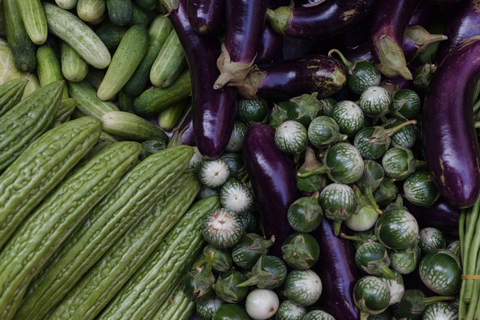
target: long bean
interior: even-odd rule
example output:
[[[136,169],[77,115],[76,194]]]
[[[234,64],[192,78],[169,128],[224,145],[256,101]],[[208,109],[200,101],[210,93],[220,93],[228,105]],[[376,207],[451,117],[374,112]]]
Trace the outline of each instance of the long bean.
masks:
[[[464,209],[463,211],[462,209],[459,219],[459,235],[460,255],[463,267],[465,263],[465,255],[466,257],[465,251],[465,247],[464,243],[465,239],[465,234],[466,216],[469,215],[470,211],[469,209]],[[465,301],[462,300],[464,299],[459,299],[459,319],[463,319],[466,317],[467,313],[467,305]],[[462,281],[461,288],[461,293],[463,293],[465,289],[465,285],[464,281]]]
[[[480,225],[479,212],[480,202],[478,199],[473,207],[471,216],[472,219],[470,223],[471,226],[474,230],[471,237],[466,239],[467,243],[469,243],[469,249],[466,253],[466,263],[464,266],[464,274],[469,275],[474,275],[476,271],[477,260],[478,254],[480,247]],[[465,279],[465,289],[464,294],[462,299],[467,303],[471,302],[472,297],[473,293],[473,285],[475,281],[470,279]]]
[[[476,319],[476,320],[480,319],[480,309],[479,305],[480,293],[480,280],[474,280],[470,280],[471,282],[473,281],[472,288],[472,293],[467,315],[466,319]],[[477,249],[477,258],[475,271],[477,271],[473,274],[479,275],[480,273],[480,257],[479,253],[480,249]],[[476,235],[479,240],[480,238],[480,232],[478,229],[477,231],[478,235]]]
[[[472,244],[474,234],[477,223],[479,212],[480,201],[477,200],[471,210],[467,214],[466,219],[466,223],[467,228],[464,242],[465,254],[463,258],[463,266],[464,274],[468,274],[472,267],[470,265],[472,262],[470,249]],[[464,280],[463,282],[465,285],[461,293],[462,298],[466,303],[470,302],[471,295],[466,294],[470,291],[471,281],[473,280]],[[473,261],[473,265],[476,263]],[[475,259],[476,261],[476,254]]]

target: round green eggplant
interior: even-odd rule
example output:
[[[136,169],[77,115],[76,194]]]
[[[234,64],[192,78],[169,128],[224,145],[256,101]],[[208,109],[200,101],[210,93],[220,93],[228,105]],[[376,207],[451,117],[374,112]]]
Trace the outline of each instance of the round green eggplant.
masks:
[[[220,307],[215,314],[213,318],[213,320],[252,320],[252,319],[243,308],[238,305],[234,304],[225,304]]]
[[[311,232],[318,228],[321,223],[323,216],[323,212],[321,207],[318,201],[319,193],[317,192],[311,197],[304,197],[300,198],[290,205],[287,214],[287,218],[290,225],[295,231],[307,233]]]
[[[334,232],[337,236],[339,234],[340,226],[342,221],[347,219],[354,212],[356,205],[355,198],[355,194],[352,188],[347,185],[341,184],[333,183],[323,189],[320,196],[320,204],[326,217],[334,221]]]
[[[198,303],[196,303],[196,310],[199,316],[204,320],[212,320],[217,311],[219,310],[221,306],[225,304],[222,300],[217,298],[218,297],[213,297],[204,302]]]
[[[207,187],[213,189],[217,188],[221,186],[229,179],[230,175],[229,167],[225,161],[221,159],[215,159],[213,160],[203,160],[199,166],[198,173],[199,179],[202,184]]]
[[[364,114],[361,108],[355,102],[345,100],[340,102],[335,105],[330,114],[330,115],[335,121],[338,125],[341,133],[349,135],[352,135],[356,133],[363,127],[364,123]]]
[[[243,142],[244,137],[247,130],[248,129],[246,125],[241,122],[236,121],[234,125],[234,129],[233,130],[229,141],[226,147],[226,151],[229,152],[240,152],[242,148]]]
[[[378,314],[374,315],[369,315],[367,319],[368,320],[390,320],[395,319],[392,317],[394,317],[392,313],[388,310],[388,309]]]
[[[422,316],[422,320],[459,320],[458,310],[455,306],[446,302],[438,302],[428,306]]]
[[[276,320],[302,320],[305,314],[307,313],[305,307],[304,307],[293,302],[289,300],[284,300],[280,305],[275,317]]]
[[[320,249],[318,243],[314,237],[308,234],[302,233],[295,233],[286,238],[282,246],[283,259],[289,266],[299,270],[303,270],[311,268],[317,261],[319,257],[320,253]]]
[[[421,107],[421,103],[419,95],[415,91],[408,89],[401,89],[393,93],[392,98],[392,103],[389,110],[392,115],[406,119],[411,119],[416,117],[420,112]]]
[[[265,122],[269,115],[270,110],[266,101],[259,99],[240,99],[237,103],[237,118],[242,122],[247,125],[255,123],[261,123]]]
[[[380,313],[388,308],[390,299],[390,291],[387,284],[379,278],[372,276],[365,276],[358,281],[355,285],[353,292],[355,304],[360,310],[362,314],[362,318],[366,318],[366,315],[370,314],[371,315]]]
[[[397,271],[402,274],[409,274],[415,271],[417,267],[420,260],[421,255],[421,251],[418,245],[414,244],[411,248],[409,248],[402,250],[390,250],[389,254],[391,265],[390,265],[393,270]]]
[[[230,179],[220,188],[220,202],[222,207],[231,211],[237,213],[250,210],[252,208],[254,200],[254,196],[250,189],[248,188],[246,184],[236,179]]]
[[[257,225],[256,219],[252,212],[248,211],[246,211],[238,213],[238,217],[239,217],[242,223],[242,225],[246,233],[252,233],[256,231]]]
[[[287,275],[287,268],[284,262],[280,259],[274,256],[262,255],[258,260],[252,268],[251,272],[251,276],[247,280],[242,283],[237,285],[239,287],[257,286],[258,288],[265,289],[275,289],[281,286],[284,282]]]
[[[374,193],[373,195],[375,200],[379,206],[383,207],[391,203],[395,199],[398,192],[398,189],[395,183],[394,179],[385,178]]]
[[[405,291],[404,282],[401,274],[397,271],[393,271],[394,275],[394,279],[384,276],[380,277],[381,280],[385,282],[388,286],[390,291],[390,297],[389,306],[398,303],[401,299]]]
[[[284,122],[278,126],[275,132],[275,143],[278,149],[285,153],[290,154],[300,153],[300,152],[304,151],[308,144],[307,131],[305,127],[300,122],[289,120]]]
[[[214,294],[212,286],[215,282],[215,277],[212,272],[212,268],[214,253],[210,251],[210,254],[199,261],[195,265],[194,269],[186,273],[182,280],[183,291],[186,296],[190,299],[196,302],[203,302],[211,298]]]
[[[252,233],[250,233],[243,236],[236,245],[232,248],[232,257],[235,264],[242,268],[247,269],[251,269],[255,264],[261,256],[267,254],[268,248],[272,246],[274,242],[274,237],[268,241],[259,235]]]
[[[405,197],[408,201],[417,206],[426,207],[430,206],[438,199],[440,195],[433,182],[430,173],[426,171],[417,171],[408,178],[403,185],[403,189]]]
[[[426,254],[421,260],[419,266],[419,274],[422,281],[428,289],[436,293],[442,295],[455,295],[459,292],[462,280],[461,279],[462,272],[461,265],[458,257],[449,250],[443,249],[437,250]]]
[[[358,268],[362,270],[368,274],[378,276],[383,275],[388,278],[392,279],[396,277],[393,271],[389,269],[390,261],[386,248],[381,244],[377,242],[366,242],[361,245],[356,251],[355,256],[355,262]]]
[[[446,240],[444,236],[441,231],[435,228],[431,227],[427,227],[420,230],[420,237],[419,246],[423,254],[431,252],[435,250],[445,248],[446,244]]]
[[[215,284],[213,286],[214,291],[219,298],[228,303],[237,303],[241,301],[246,297],[248,292],[248,288],[242,287],[237,287],[237,285],[245,281],[246,277],[240,272],[234,270],[230,270],[221,274],[217,279]]]
[[[384,168],[378,163],[372,160],[364,160],[364,169],[362,177],[356,182],[356,184],[360,190],[366,197],[370,203],[371,206],[375,209],[377,213],[381,214],[382,212],[379,207],[373,195],[373,194],[378,188],[382,182],[385,176]]]
[[[426,298],[424,293],[419,290],[413,289],[411,290],[405,290],[405,291],[400,302],[396,304],[391,306],[391,310],[392,310],[396,319],[405,319],[420,320],[426,308],[430,305],[438,302],[450,300],[454,300],[454,297],[436,296]]]
[[[204,220],[202,226],[202,235],[206,242],[219,249],[225,249],[234,246],[240,239],[244,233],[243,225],[237,214],[227,209],[222,208],[212,211]]]
[[[317,302],[321,295],[322,291],[322,283],[320,278],[313,270],[307,269],[309,270],[294,270],[289,273],[286,280],[284,285],[284,289],[283,293],[287,299],[297,304],[304,306],[308,306],[312,305]]]
[[[404,127],[395,133],[391,137],[391,143],[395,146],[400,146],[406,148],[411,148],[414,146],[417,139],[417,132],[416,128],[418,124],[414,125],[409,125]],[[407,120],[396,118],[389,120],[389,123],[385,124],[385,129],[390,129],[400,125],[406,122]]]
[[[304,320],[335,320],[335,318],[331,315],[321,310],[314,310],[309,312],[301,319]]]
[[[415,159],[411,150],[400,146],[395,146],[386,151],[382,159],[382,165],[387,176],[398,181],[401,181],[406,179],[417,170],[417,165],[419,162]]]
[[[226,250],[217,249],[212,246],[209,245],[204,248],[203,252],[204,256],[208,256],[213,250],[214,255],[213,264],[213,270],[217,272],[225,272],[229,270],[233,265],[233,261],[230,252]]]
[[[419,235],[419,227],[415,217],[408,212],[405,208],[393,208],[385,211],[378,219],[375,226],[375,233],[379,242],[389,249],[399,250],[406,249],[412,246],[412,245]]]
[[[232,178],[240,180],[245,176],[247,172],[246,169],[243,159],[242,155],[239,153],[225,153],[225,154],[221,156],[221,158],[227,165],[229,169],[230,174],[230,178]]]
[[[365,115],[374,118],[378,118],[382,117],[388,113],[389,109],[392,99],[389,92],[385,89],[381,87],[377,86],[372,86],[363,91],[360,97],[359,104],[363,111]]]
[[[324,147],[337,142],[347,140],[348,136],[340,133],[338,124],[330,117],[324,116],[320,116],[312,120],[312,121],[308,127],[308,139],[311,144],[318,148]]]
[[[362,157],[358,150],[352,145],[348,143],[342,142],[336,144],[327,150],[323,160],[324,165],[326,168],[326,173],[331,180],[337,183],[351,184],[356,182],[362,177],[364,169],[364,162]]]

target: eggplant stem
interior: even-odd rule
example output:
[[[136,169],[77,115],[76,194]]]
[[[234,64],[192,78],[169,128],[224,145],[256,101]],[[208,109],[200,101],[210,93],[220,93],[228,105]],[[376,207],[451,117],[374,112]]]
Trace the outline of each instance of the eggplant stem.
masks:
[[[474,114],[477,113],[478,110],[480,110],[480,99],[474,104],[473,108],[473,112]]]
[[[476,129],[480,129],[480,121],[476,121],[475,123],[475,127]]]
[[[327,170],[325,166],[322,166],[314,170],[310,171],[306,173],[304,173],[298,172],[297,175],[298,176],[302,178],[306,178],[315,175],[324,174],[328,171]]]
[[[415,159],[415,164],[417,168],[422,168],[427,166],[427,162],[422,160],[419,160]]]
[[[346,235],[346,234],[342,232],[341,234],[340,232],[340,237],[347,240],[358,242],[362,241],[361,240],[360,238],[356,236],[352,236]]]
[[[376,202],[375,198],[374,198],[372,193],[371,190],[366,190],[367,192],[365,194],[369,201],[372,206],[379,215],[383,214],[383,211],[381,210]]]
[[[386,266],[382,266],[380,269],[381,273],[385,276],[390,279],[395,279],[396,277],[395,273],[388,267]]]
[[[342,220],[334,220],[333,227],[334,231],[334,235],[337,236],[340,234],[340,229],[342,224]]]
[[[423,300],[423,304],[427,306],[437,302],[447,301],[451,301],[456,299],[456,297],[454,296],[435,296],[433,297],[424,298]]]
[[[256,276],[252,276],[245,281],[241,283],[236,285],[236,287],[240,288],[245,287],[256,285],[258,282],[258,277]]]
[[[414,119],[405,122],[394,127],[386,130],[388,136],[391,136],[399,131],[405,127],[412,124],[416,124],[417,122],[418,121]]]
[[[328,57],[332,57],[332,54],[335,53],[340,57],[340,59],[347,69],[350,70],[353,64],[345,58],[345,56],[337,49],[331,49],[328,53]]]

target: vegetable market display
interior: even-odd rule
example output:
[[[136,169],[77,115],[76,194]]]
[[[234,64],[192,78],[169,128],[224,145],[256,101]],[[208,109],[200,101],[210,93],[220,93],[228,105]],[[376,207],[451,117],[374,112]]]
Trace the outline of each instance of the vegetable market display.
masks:
[[[480,319],[480,155],[477,131],[480,127],[480,12],[477,0],[65,0],[2,0],[0,9],[0,320],[175,319],[234,320]]]

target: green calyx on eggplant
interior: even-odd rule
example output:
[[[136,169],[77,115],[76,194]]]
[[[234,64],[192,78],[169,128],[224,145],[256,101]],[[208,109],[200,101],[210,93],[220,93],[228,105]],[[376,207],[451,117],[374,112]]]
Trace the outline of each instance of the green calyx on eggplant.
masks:
[[[384,179],[385,175],[384,169],[381,165],[374,161],[370,160],[364,160],[364,169],[362,177],[356,182],[357,186],[370,202],[371,206],[375,209],[378,214],[382,213],[373,195],[373,194],[379,187]]]
[[[421,103],[419,95],[414,91],[410,89],[400,89],[393,93],[392,98],[392,103],[389,109],[390,112],[393,116],[405,119],[405,120],[414,118],[418,115],[421,109]]]
[[[304,125],[299,122],[292,120],[287,120],[278,126],[276,129],[274,138],[277,148],[281,151],[288,154],[298,154],[305,150],[308,144],[307,130]]]
[[[345,225],[350,229],[354,231],[367,231],[373,227],[379,215],[378,211],[372,206],[371,202],[366,195],[362,194],[358,187],[354,186],[356,207],[354,212],[345,221]]]
[[[232,257],[235,264],[242,268],[247,269],[252,268],[261,256],[267,254],[269,248],[273,245],[275,240],[274,235],[270,240],[265,239],[259,235],[252,233],[248,233],[250,234],[245,234],[233,248],[232,251]]]
[[[387,129],[383,126],[367,127],[360,130],[356,135],[354,140],[354,144],[364,159],[375,160],[381,158],[385,154],[391,143],[391,136],[405,127],[409,125],[414,124],[418,121],[415,120],[410,120],[392,128]]]
[[[338,102],[334,99],[332,98],[326,98],[322,99],[319,99],[320,106],[321,110],[321,114],[325,116],[330,116],[332,111],[334,107]]]
[[[414,25],[416,26],[411,26],[406,28],[404,34],[405,39],[413,43],[417,50],[415,54],[412,58],[412,60],[426,52],[430,45],[443,41],[447,40],[449,38],[445,35],[441,34],[430,34],[426,29],[419,25]]]
[[[321,223],[323,216],[323,211],[320,205],[318,200],[319,196],[319,192],[317,191],[310,197],[304,197],[300,198],[290,205],[287,214],[287,218],[290,225],[295,231],[300,232],[308,233],[313,231],[318,228]]]
[[[213,286],[214,291],[219,298],[228,303],[237,303],[243,300],[246,296],[248,292],[248,288],[237,287],[237,285],[245,281],[246,277],[240,272],[232,270],[220,274],[216,282]]]
[[[419,266],[419,274],[422,281],[431,291],[441,295],[455,295],[459,293],[462,280],[461,278],[462,272],[461,263],[458,257],[454,253],[449,250],[443,249],[438,249],[440,250],[433,251],[425,255],[421,260]]]
[[[432,79],[437,69],[437,65],[428,63],[425,64],[417,68],[414,74],[413,83],[416,89],[417,89],[421,92],[425,92],[429,86]]]
[[[275,128],[284,121],[289,120],[293,120],[298,122],[307,127],[314,118],[318,116],[322,109],[322,104],[317,98],[317,93],[310,94],[304,94],[279,103],[274,105],[270,119],[270,125]]]
[[[394,279],[395,275],[392,270],[389,269],[390,261],[386,248],[381,244],[377,242],[366,242],[359,247],[356,252],[355,257],[355,261],[358,268],[371,275],[378,276],[383,275],[390,279]]]
[[[400,146],[396,146],[389,149],[384,155],[382,159],[382,165],[387,176],[397,181],[401,181],[406,179],[417,170],[418,167],[422,167],[427,164],[423,161],[415,159],[411,150]]]
[[[415,244],[409,248],[402,250],[390,250],[389,254],[391,265],[390,265],[393,270],[397,271],[402,274],[409,274],[415,271],[417,267],[420,260],[421,254],[421,250],[416,242]]]
[[[379,86],[372,86],[363,91],[360,97],[359,105],[367,116],[378,119],[384,116],[388,113],[390,104],[391,104],[392,100],[390,93],[384,88]]]
[[[264,123],[268,118],[270,110],[266,101],[261,99],[240,99],[237,103],[237,118],[242,122],[247,125],[255,123]]]
[[[258,260],[252,269],[250,278],[236,286],[240,287],[257,286],[258,288],[265,289],[274,289],[280,287],[284,282],[286,278],[287,274],[287,269],[285,263],[280,259],[274,256],[262,255]]]
[[[406,290],[403,295],[399,303],[396,304],[391,307],[395,317],[398,319],[402,319],[404,318],[414,320],[420,320],[426,308],[430,305],[437,302],[446,301],[451,301],[456,298],[452,296],[441,296],[425,297],[425,294],[419,290],[413,289],[411,290]]]
[[[240,152],[242,148],[243,140],[244,137],[247,130],[248,129],[246,125],[241,122],[236,121],[238,122],[235,122],[233,130],[229,141],[227,145],[226,150],[228,152]]]
[[[392,271],[394,274],[394,278],[390,278],[385,276],[381,276],[380,279],[385,282],[388,286],[390,291],[390,297],[389,306],[398,303],[401,299],[405,291],[404,283],[402,275],[397,271]]]
[[[374,315],[382,312],[388,308],[390,299],[390,291],[387,284],[379,278],[372,276],[365,276],[358,281],[355,285],[353,292],[355,304],[361,311],[361,320],[365,320],[368,319],[368,315]]]
[[[184,277],[182,282],[183,284],[183,292],[188,298],[197,302],[202,302],[207,300],[212,297],[214,293],[212,286],[215,282],[215,277],[212,272],[212,268],[214,259],[214,251],[210,251],[210,253],[195,263],[194,269],[188,272]]]
[[[318,117],[314,118],[308,127],[308,139],[312,145],[318,148],[324,147],[337,142],[346,140],[349,137],[346,135],[341,133],[338,125],[332,117],[323,116]]]
[[[339,234],[342,221],[346,220],[354,211],[356,206],[355,199],[355,193],[352,188],[347,185],[341,184],[333,183],[323,189],[320,195],[320,204],[326,217],[334,221],[334,234],[337,235]]]
[[[212,246],[208,245],[204,248],[203,252],[204,256],[209,256],[212,250],[214,254],[214,257],[212,266],[214,271],[219,272],[225,272],[229,270],[233,265],[233,261],[231,255],[229,251],[215,248]]]
[[[317,261],[319,257],[320,253],[320,249],[318,243],[313,236],[305,233],[294,233],[287,238],[282,245],[283,259],[288,265],[294,268],[299,270],[303,270],[311,268]]]
[[[377,241],[373,228],[366,231],[354,232],[353,235],[348,235],[344,233],[340,233],[340,237],[349,240],[353,242],[353,246],[356,250],[364,243]]]
[[[406,126],[391,136],[391,143],[396,146],[401,146],[405,148],[412,148],[416,141],[419,136],[420,127],[420,123],[416,122],[418,124]],[[390,118],[384,127],[388,129],[395,127],[402,124],[409,120],[404,120],[400,118]]]
[[[301,168],[297,171],[296,180],[298,189],[305,192],[315,192],[326,185],[327,181],[322,168],[321,170],[322,165],[317,159],[314,151],[311,147],[307,147],[305,153],[305,161]],[[318,169],[321,173],[316,173]]]
[[[430,173],[426,171],[418,171],[413,174],[404,182],[403,187],[404,194],[406,199],[413,204],[417,206],[426,207],[430,206],[438,199],[440,195],[438,191],[435,186]]]
[[[419,246],[422,250],[422,254],[426,254],[430,252],[434,251],[438,249],[444,249],[446,245],[446,241],[445,237],[441,231],[435,228],[431,227],[427,227],[420,230],[419,236],[420,236]]]
[[[373,195],[375,200],[379,206],[383,207],[391,203],[395,199],[398,192],[398,189],[395,183],[395,179],[384,178],[382,182],[374,193]]]
[[[333,49],[328,52],[328,56],[332,56],[333,52],[337,54],[347,69],[347,85],[350,90],[357,95],[361,95],[363,91],[372,86],[376,86],[380,83],[381,79],[381,74],[375,66],[374,64],[369,61],[363,60],[355,60],[353,63],[347,60],[343,54],[337,49]]]
[[[275,129],[282,123],[290,119],[288,117],[288,112],[285,104],[275,104],[272,109],[270,113],[268,124],[274,129]]]
[[[352,135],[358,132],[364,125],[365,117],[363,112],[359,105],[351,101],[346,100],[337,103],[333,108],[330,115],[336,122],[340,128],[340,132],[348,135]]]

